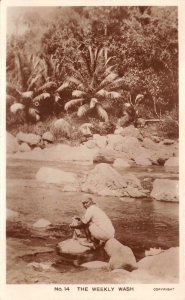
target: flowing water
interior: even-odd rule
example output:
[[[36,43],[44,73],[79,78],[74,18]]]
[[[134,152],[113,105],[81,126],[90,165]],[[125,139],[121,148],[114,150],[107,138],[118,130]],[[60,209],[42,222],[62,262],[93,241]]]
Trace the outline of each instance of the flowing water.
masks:
[[[45,162],[22,160],[8,159],[7,164],[7,207],[20,213],[21,218],[21,222],[14,224],[9,224],[7,228],[7,239],[16,238],[19,240],[30,241],[32,245],[43,246],[48,246],[54,249],[58,242],[71,237],[72,233],[68,226],[71,220],[74,215],[82,215],[84,211],[81,202],[82,193],[72,192],[62,192],[61,187],[57,185],[40,183],[34,177],[41,166],[49,166],[78,174],[79,177],[95,166],[89,166],[57,162]],[[111,197],[94,196],[96,202],[107,214],[111,219],[115,227],[116,233],[116,238],[124,244],[131,247],[137,259],[143,258],[145,249],[156,247],[160,247],[164,249],[179,245],[179,224],[178,220],[179,212],[179,207],[177,203],[155,201],[149,198],[138,199]],[[126,171],[122,169],[117,170],[122,174],[130,173],[135,175],[140,178],[144,187],[151,188],[151,183],[156,178],[163,178],[178,179],[178,170],[173,169],[166,171],[164,167],[152,167],[148,168],[131,168]],[[29,230],[35,222],[42,218],[51,222],[50,230],[43,236],[39,239],[38,236]],[[24,261],[32,261],[27,257],[25,252]],[[51,254],[43,254],[49,259]],[[65,272],[73,270],[66,267]]]

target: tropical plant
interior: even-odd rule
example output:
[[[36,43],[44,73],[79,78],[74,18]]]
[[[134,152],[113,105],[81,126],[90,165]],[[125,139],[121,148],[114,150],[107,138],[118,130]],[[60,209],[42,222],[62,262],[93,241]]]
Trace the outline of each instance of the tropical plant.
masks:
[[[79,48],[79,56],[80,68],[76,69],[72,66],[74,73],[74,77],[68,77],[63,84],[59,87],[58,91],[61,91],[67,87],[71,87],[72,91],[72,98],[65,105],[65,110],[67,111],[74,107],[78,107],[77,114],[80,118],[88,113],[96,112],[97,115],[106,122],[109,118],[105,106],[112,99],[121,98],[121,93],[117,91],[123,83],[123,79],[119,77],[116,71],[116,65],[114,64],[110,65],[110,63],[114,58],[110,56],[107,60],[105,53],[105,49],[101,47],[97,47],[93,49],[91,46],[86,46],[82,43]]]

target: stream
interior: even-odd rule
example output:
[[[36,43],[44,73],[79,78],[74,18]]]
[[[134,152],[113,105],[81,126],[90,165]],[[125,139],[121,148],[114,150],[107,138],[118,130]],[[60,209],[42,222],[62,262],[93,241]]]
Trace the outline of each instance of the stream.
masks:
[[[58,275],[53,275],[52,283],[59,282],[59,275],[63,274],[63,282],[74,282],[71,279],[71,274],[76,273],[81,283],[87,275],[80,275],[83,271],[81,267],[76,267],[66,262],[62,262],[57,266],[60,259],[55,250],[58,242],[72,237],[72,232],[68,225],[74,215],[82,215],[84,210],[81,204],[81,198],[84,193],[76,192],[63,192],[60,186],[52,184],[47,184],[39,182],[34,177],[41,166],[48,166],[75,173],[80,177],[85,172],[91,170],[94,166],[81,165],[70,163],[35,161],[9,158],[7,161],[7,207],[20,213],[20,217],[18,222],[7,222],[7,241],[8,245],[7,266],[7,281],[10,283],[19,283],[48,282],[51,275],[42,275],[40,279],[37,271],[37,278],[30,274],[22,271],[29,262],[52,262],[52,265],[57,269]],[[125,245],[129,246],[133,251],[137,260],[143,258],[145,250],[152,248],[158,248],[167,249],[171,247],[175,247],[179,245],[179,207],[178,203],[156,201],[149,198],[140,199],[96,196],[92,196],[96,202],[106,213],[111,219],[116,231],[115,237]],[[126,170],[122,169],[117,170],[120,174],[130,173],[135,175],[141,180],[142,184],[145,188],[151,189],[152,183],[155,178],[163,178],[178,179],[178,169],[174,168],[165,170],[165,167],[154,166],[147,168],[132,167]],[[40,219],[45,219],[51,222],[51,226],[44,230],[39,230],[33,229],[32,225]],[[46,250],[35,252],[33,251],[34,247]],[[13,261],[19,262],[18,266],[12,267]],[[16,246],[16,256],[13,250]]]

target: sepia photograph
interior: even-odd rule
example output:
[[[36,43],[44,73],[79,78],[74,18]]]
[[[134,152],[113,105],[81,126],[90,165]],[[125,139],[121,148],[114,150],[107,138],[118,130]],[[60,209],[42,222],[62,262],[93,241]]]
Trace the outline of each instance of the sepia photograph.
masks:
[[[180,284],[179,256],[180,252],[179,227],[179,70],[178,6],[121,6],[116,3],[112,6],[11,6],[6,8],[6,285],[37,285],[44,284],[65,285],[66,290],[71,285],[126,285],[128,288],[135,284]]]

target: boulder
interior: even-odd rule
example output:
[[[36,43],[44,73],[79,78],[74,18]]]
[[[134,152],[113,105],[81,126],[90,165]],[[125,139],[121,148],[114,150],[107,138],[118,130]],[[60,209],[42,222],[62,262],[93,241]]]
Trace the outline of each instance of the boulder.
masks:
[[[38,151],[43,150],[41,148],[37,146],[37,147],[34,148],[33,151]]]
[[[21,143],[19,150],[22,152],[27,152],[31,151],[31,147],[26,143]]]
[[[134,156],[134,159],[137,165],[144,166],[148,166],[152,165],[152,163],[148,158],[140,156],[141,155],[136,155],[138,156]]]
[[[116,158],[113,164],[113,167],[127,168],[131,166],[130,165],[126,159],[124,159],[118,158],[117,160]]]
[[[147,137],[143,139],[143,146],[148,149],[158,149],[158,145],[155,143],[157,142],[155,142],[151,139]]]
[[[95,141],[97,146],[100,148],[105,148],[107,144],[107,137],[106,136],[102,136],[98,134],[94,134],[93,136],[93,140]]]
[[[50,128],[52,134],[58,139],[62,137],[67,137],[69,138],[71,136],[72,128],[70,124],[65,120],[62,118],[61,118],[57,120],[52,123],[51,128],[51,130]]]
[[[179,200],[179,182],[178,180],[162,179],[155,179],[154,183],[153,184],[153,188],[151,193],[151,197],[157,200],[164,201],[178,202]]]
[[[15,153],[15,152],[19,151],[19,145],[16,138],[11,134],[7,132],[6,135],[6,152],[9,153]]]
[[[85,263],[84,263],[80,266],[83,267],[84,267],[88,269],[108,269],[109,266],[107,262],[99,261],[93,261]]]
[[[81,254],[89,252],[89,247],[79,244],[81,243],[79,242],[84,240],[83,238],[79,238],[78,240],[73,239],[69,239],[61,242],[57,245],[57,252],[60,254]]]
[[[137,269],[137,265],[135,257],[131,249],[127,246],[125,246],[119,242],[119,241],[114,238],[112,238],[107,241],[104,247],[105,250],[107,254],[110,258],[109,263],[109,268],[113,270],[113,269],[117,269],[121,268],[131,271],[135,269]]]
[[[36,179],[43,182],[48,183],[61,184],[65,184],[78,185],[78,181],[76,176],[75,174],[71,172],[67,172],[57,169],[49,167],[41,167],[37,173],[36,175]]]
[[[146,270],[149,275],[151,274],[157,276],[161,278],[169,277],[174,278],[178,278],[179,276],[179,249],[178,247],[174,247],[165,251],[153,256],[148,256],[142,259],[138,262],[138,266],[139,270]]]
[[[167,167],[179,167],[179,157],[172,157],[170,158],[165,162],[164,166]]]
[[[42,136],[42,139],[45,141],[52,143],[54,141],[54,137],[53,134],[49,131],[45,132]]]
[[[27,134],[22,132],[20,132],[16,135],[18,142],[24,142],[31,146],[35,146],[35,145],[39,144],[39,143],[41,139],[40,135],[33,134],[31,133]]]
[[[126,182],[120,174],[110,166],[109,165],[104,163],[99,163],[101,164],[96,165],[94,169],[90,171],[86,178],[84,183],[82,183],[81,188],[82,191],[89,193],[97,193],[101,191],[106,189],[113,190],[122,189],[122,188],[127,186]]]
[[[94,126],[90,123],[84,123],[79,127],[79,131],[83,136],[87,137],[91,137],[93,135],[91,131],[91,130]]]
[[[107,137],[107,141],[109,148],[110,149],[114,149],[116,145],[121,143],[122,145],[122,143],[124,140],[124,139],[121,135],[117,134],[108,134]]]
[[[92,140],[88,140],[85,144],[88,149],[92,149],[96,147],[96,141]]]
[[[39,220],[35,222],[32,226],[36,228],[44,228],[50,226],[48,225],[52,225],[50,224],[52,223],[47,220],[43,219],[39,219]]]
[[[126,136],[135,137],[139,139],[142,138],[141,134],[138,128],[134,128],[136,127],[133,125],[129,125],[131,126],[128,126],[124,128],[123,127],[121,132],[120,130],[120,134],[124,137]]]
[[[89,193],[93,193],[104,196],[112,196],[121,197],[126,196],[143,197],[145,194],[145,192],[142,188],[139,180],[133,175],[125,175],[124,177],[117,172],[114,168],[109,165],[104,163],[99,163],[101,164],[96,165],[94,169],[89,172],[83,179],[81,182],[81,191]]]
[[[19,217],[19,213],[10,209],[6,209],[6,220],[9,221],[16,221]]]
[[[114,144],[114,149],[120,151],[127,153],[131,156],[139,150],[137,149],[141,147],[141,145],[138,139],[134,137],[132,137],[126,136],[128,137],[123,137],[121,138],[123,139],[118,142],[120,143]],[[121,148],[120,146],[121,144]]]

